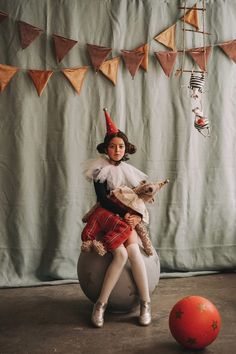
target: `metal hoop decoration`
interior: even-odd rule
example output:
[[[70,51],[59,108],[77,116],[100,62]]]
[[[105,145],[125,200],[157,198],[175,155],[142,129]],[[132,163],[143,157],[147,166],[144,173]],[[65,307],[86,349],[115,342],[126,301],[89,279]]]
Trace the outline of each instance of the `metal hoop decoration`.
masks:
[[[205,137],[210,137],[210,123],[208,119],[206,118],[201,117],[196,115],[194,122],[194,127]]]

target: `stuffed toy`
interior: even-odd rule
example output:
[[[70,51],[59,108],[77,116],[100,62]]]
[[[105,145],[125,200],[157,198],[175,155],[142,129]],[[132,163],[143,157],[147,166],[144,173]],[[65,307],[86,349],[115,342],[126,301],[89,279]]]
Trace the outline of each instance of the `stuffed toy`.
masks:
[[[136,187],[132,189],[126,186],[122,186],[113,190],[111,193],[110,198],[115,202],[125,208],[129,213],[138,214],[142,216],[142,221],[136,225],[135,229],[137,233],[141,240],[144,250],[148,256],[153,254],[152,247],[153,247],[150,240],[146,226],[149,222],[149,215],[145,203],[153,203],[155,194],[165,185],[170,181],[168,179],[163,182],[155,183],[143,181]],[[103,256],[107,251],[102,241],[103,240],[99,238],[100,232],[99,235],[95,235],[91,238],[82,242],[81,250],[85,252],[90,252],[93,248],[99,255]],[[97,202],[90,210],[82,219],[83,223],[84,222],[92,221],[93,216],[93,212],[100,206]]]

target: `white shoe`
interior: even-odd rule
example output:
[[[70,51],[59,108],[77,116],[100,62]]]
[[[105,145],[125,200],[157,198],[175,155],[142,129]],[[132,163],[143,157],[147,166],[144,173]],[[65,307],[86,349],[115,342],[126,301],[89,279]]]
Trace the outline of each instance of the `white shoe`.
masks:
[[[151,303],[146,301],[142,301],[141,299],[140,304],[140,315],[138,320],[140,325],[145,326],[149,325],[151,322]]]
[[[104,314],[107,304],[108,303],[102,303],[99,301],[97,301],[94,305],[91,320],[92,322],[95,327],[100,328],[103,326],[104,322]]]

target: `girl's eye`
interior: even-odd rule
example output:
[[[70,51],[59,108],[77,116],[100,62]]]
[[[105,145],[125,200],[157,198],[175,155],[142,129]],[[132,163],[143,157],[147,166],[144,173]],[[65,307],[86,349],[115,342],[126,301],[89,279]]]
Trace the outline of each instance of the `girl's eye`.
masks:
[[[114,149],[115,147],[116,149],[116,145],[109,145],[108,148]],[[126,147],[123,145],[119,145],[120,150],[121,149],[124,149]]]

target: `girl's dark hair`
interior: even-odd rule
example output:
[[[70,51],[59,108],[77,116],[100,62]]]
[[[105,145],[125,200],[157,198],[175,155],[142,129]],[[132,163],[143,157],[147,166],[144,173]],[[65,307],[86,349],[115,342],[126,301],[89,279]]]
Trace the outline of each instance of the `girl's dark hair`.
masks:
[[[125,146],[125,153],[122,159],[120,159],[124,161],[128,160],[128,154],[134,154],[136,151],[137,150],[135,145],[134,145],[129,142],[127,137],[123,132],[119,131],[116,133],[111,134],[107,135],[106,133],[104,140],[104,142],[97,145],[97,149],[99,153],[104,154],[108,153],[107,152],[107,149],[110,142],[113,138],[117,137],[121,138],[124,142]]]

